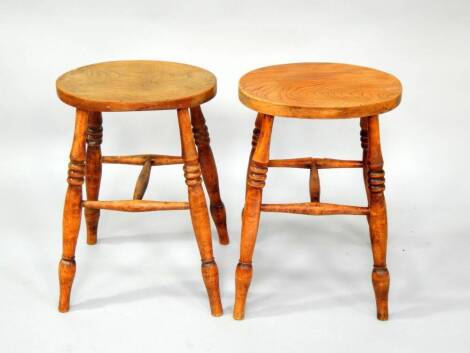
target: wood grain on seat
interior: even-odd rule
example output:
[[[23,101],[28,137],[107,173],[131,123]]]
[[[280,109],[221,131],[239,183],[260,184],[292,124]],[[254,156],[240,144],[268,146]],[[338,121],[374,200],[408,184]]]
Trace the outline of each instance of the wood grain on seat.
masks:
[[[258,112],[270,115],[277,116],[304,118],[347,118],[369,116],[380,114],[395,108],[400,102],[402,90],[400,81],[395,77],[387,73],[370,68],[346,64],[326,63],[296,63],[264,67],[250,72],[241,78],[239,84],[239,97],[243,104]]]
[[[88,111],[127,111],[173,109],[195,107],[213,98],[216,93],[216,77],[210,72],[198,67],[178,63],[159,61],[117,61],[100,63],[82,67],[66,73],[58,78],[56,85],[59,98],[67,104]]]

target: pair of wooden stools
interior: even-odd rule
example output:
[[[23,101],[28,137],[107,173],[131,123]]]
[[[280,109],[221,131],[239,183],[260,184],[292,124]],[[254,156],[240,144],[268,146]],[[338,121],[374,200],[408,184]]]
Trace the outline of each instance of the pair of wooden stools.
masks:
[[[95,244],[97,240],[97,228],[101,209],[133,212],[189,209],[202,261],[202,275],[208,293],[212,315],[219,316],[223,313],[219,290],[218,269],[213,255],[209,214],[202,186],[203,180],[210,199],[210,210],[221,244],[228,244],[229,240],[227,229],[225,208],[220,196],[217,171],[209,140],[209,134],[200,106],[216,95],[216,77],[211,73],[195,66],[159,61],[121,61],[102,63],[83,67],[64,74],[57,81],[57,91],[61,100],[76,108],[75,132],[70,157],[63,221],[63,252],[59,267],[60,294],[59,311],[66,312],[69,308],[71,288],[76,269],[75,251],[81,220],[81,212],[84,207],[88,244]],[[379,133],[378,115],[397,107],[401,98],[401,84],[394,76],[368,68],[343,64],[317,63],[301,63],[266,67],[250,72],[241,78],[239,86],[239,98],[246,106],[258,112],[254,129],[246,183],[246,199],[243,211],[240,258],[236,271],[236,290],[234,319],[244,318],[246,298],[253,271],[252,260],[261,212],[282,212],[313,215],[365,215],[369,223],[374,265],[372,273],[372,281],[375,292],[378,318],[385,321],[388,317],[389,275],[386,264],[387,230],[386,209],[384,195],[385,183]],[[341,160],[314,158],[269,160],[269,149],[274,116],[317,119],[360,118],[362,154],[362,160]],[[102,112],[161,110],[176,108],[180,132],[182,156],[156,155],[152,154],[128,156],[102,156],[100,147],[102,140]],[[320,202],[319,168],[362,168],[368,201],[367,207],[338,205]],[[310,202],[285,204],[262,204],[262,198],[268,167],[304,168],[310,170]],[[149,181],[151,166],[183,164],[184,175],[188,188],[189,202],[151,201],[142,200]],[[142,165],[132,200],[110,201],[98,200],[102,168],[103,163]],[[86,182],[86,201],[82,196],[82,184]]]

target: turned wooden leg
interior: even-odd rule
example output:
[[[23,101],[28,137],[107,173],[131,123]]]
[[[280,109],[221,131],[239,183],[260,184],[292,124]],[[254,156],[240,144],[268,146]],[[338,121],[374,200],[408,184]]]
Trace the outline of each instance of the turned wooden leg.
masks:
[[[250,168],[251,161],[257,145],[258,143],[263,115],[264,114],[258,113],[255,122],[255,126],[252,133],[252,146],[249,158],[247,169],[246,177],[246,181],[248,181],[248,177]]]
[[[361,129],[360,133],[361,141],[361,145],[363,152],[362,160],[363,162],[363,174],[365,187],[369,206],[370,206],[370,195],[368,183],[368,161],[367,163],[368,149],[369,142],[368,133],[368,117],[364,117],[360,119],[360,125]]]
[[[218,269],[215,261],[213,255],[211,234],[209,216],[204,194],[201,183],[201,170],[191,128],[190,118],[188,109],[178,109],[178,119],[180,131],[184,169],[185,180],[188,187],[190,210],[193,226],[202,261],[202,275],[208,294],[212,315],[217,316],[221,316],[223,312],[220,296],[219,286]]]
[[[220,243],[225,245],[229,243],[229,239],[227,229],[225,208],[220,196],[217,168],[215,162],[210,143],[210,139],[207,126],[200,106],[191,108],[191,119],[193,127],[193,132],[198,151],[199,165],[200,163],[204,183],[210,199],[210,209],[212,218],[216,226]]]
[[[86,188],[87,200],[93,201],[98,200],[102,170],[101,153],[102,133],[102,117],[100,112],[93,112],[89,114],[87,136],[86,172]],[[86,208],[84,212],[87,226],[87,243],[90,245],[96,244],[97,240],[97,230],[100,213],[100,209],[90,209]]]
[[[248,181],[248,176],[249,174],[251,161],[256,147],[258,143],[259,138],[262,119],[263,115],[262,113],[258,113],[256,118],[255,125],[255,126],[252,133],[252,146],[248,162],[246,176],[246,182]],[[242,210],[242,221],[243,219],[244,207]],[[246,183],[246,188],[245,194],[246,196],[247,189],[247,185]]]
[[[273,121],[273,116],[263,114],[260,118],[261,127],[258,142],[256,146],[251,159],[248,173],[246,197],[243,216],[241,239],[240,259],[236,271],[236,286],[235,303],[233,315],[235,319],[240,320],[244,318],[245,307],[247,294],[252,278],[252,259],[258,230],[262,197],[262,190],[265,184],[268,167],[269,157],[269,150]]]
[[[74,137],[70,155],[70,162],[68,166],[68,188],[66,193],[63,217],[63,244],[62,257],[59,266],[60,295],[58,308],[60,312],[67,312],[69,308],[71,288],[76,269],[75,258],[75,250],[81,221],[82,199],[82,185],[84,181],[85,171],[86,145],[86,134],[88,117],[89,113],[77,109]]]
[[[387,222],[386,205],[384,196],[385,184],[382,153],[381,154],[379,123],[378,116],[372,116],[367,118],[368,128],[368,151],[367,155],[368,181],[368,185],[370,201],[370,207],[369,224],[373,256],[374,264],[372,275],[372,281],[376,298],[377,310],[377,316],[379,320],[388,320],[388,310],[389,274],[386,264],[387,240]]]

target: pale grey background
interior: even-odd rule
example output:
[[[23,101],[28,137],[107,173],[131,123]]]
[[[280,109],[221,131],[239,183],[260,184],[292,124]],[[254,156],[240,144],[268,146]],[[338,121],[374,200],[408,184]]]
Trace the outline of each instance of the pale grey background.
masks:
[[[0,84],[1,150],[0,197],[0,352],[9,352],[271,352],[469,352],[468,320],[470,313],[470,221],[469,153],[470,7],[469,1],[230,1],[14,1],[0,1]],[[71,312],[65,315],[57,313],[57,265],[60,255],[62,210],[67,162],[73,127],[73,109],[60,102],[55,95],[54,79],[67,70],[90,63],[122,59],[154,59],[184,62],[208,68],[218,76],[219,94],[204,106],[228,214],[231,243],[227,248],[214,244],[219,266],[225,316],[212,319],[199,272],[199,259],[188,214],[181,212],[140,214],[102,213],[98,246],[86,246],[84,233],[80,234]],[[389,71],[401,79],[405,90],[401,107],[383,116],[381,123],[386,172],[390,233],[388,262],[391,273],[390,322],[377,322],[370,278],[371,258],[366,220],[359,217],[311,217],[263,213],[255,259],[255,270],[245,322],[232,321],[234,267],[238,258],[240,214],[243,203],[245,170],[255,113],[238,103],[236,82],[243,73],[260,66],[295,61],[325,61],[354,63]],[[357,158],[361,155],[358,120],[317,121],[277,119],[274,127],[272,151],[273,158],[313,156]],[[178,153],[180,148],[174,111],[137,113],[104,114],[104,154]],[[321,171],[324,201],[363,204],[365,200],[360,170]],[[269,173],[265,201],[306,201],[308,196],[308,173],[303,170],[274,170]],[[147,197],[180,200],[187,197],[180,166],[154,169]],[[104,166],[102,198],[129,198],[139,169],[134,167]]]

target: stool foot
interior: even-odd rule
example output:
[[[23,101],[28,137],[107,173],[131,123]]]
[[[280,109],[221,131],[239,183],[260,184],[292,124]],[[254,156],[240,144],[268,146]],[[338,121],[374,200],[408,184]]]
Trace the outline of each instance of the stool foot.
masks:
[[[191,116],[191,121],[193,128],[193,134],[198,153],[198,158],[205,186],[209,196],[210,202],[210,207],[211,215],[217,230],[220,244],[225,245],[229,243],[229,238],[227,229],[225,208],[220,195],[218,176],[216,165],[212,150],[210,144],[210,139],[208,129],[200,106],[190,108]]]
[[[63,313],[68,312],[69,310],[71,289],[75,274],[76,270],[76,265],[74,260],[70,260],[62,259],[59,264],[59,276],[60,292],[58,310]]]
[[[211,261],[207,262],[202,262],[201,268],[203,279],[205,284],[209,299],[211,311],[212,315],[217,317],[223,315],[223,310],[220,295],[219,284],[219,280],[218,269],[215,261]]]
[[[238,263],[236,271],[236,285],[235,302],[233,314],[233,318],[236,320],[244,320],[246,300],[249,287],[251,283],[253,270],[252,264],[246,264]]]
[[[389,273],[387,268],[374,268],[372,274],[372,281],[374,289],[376,299],[377,313],[377,318],[382,321],[388,320],[388,296],[390,280]]]

